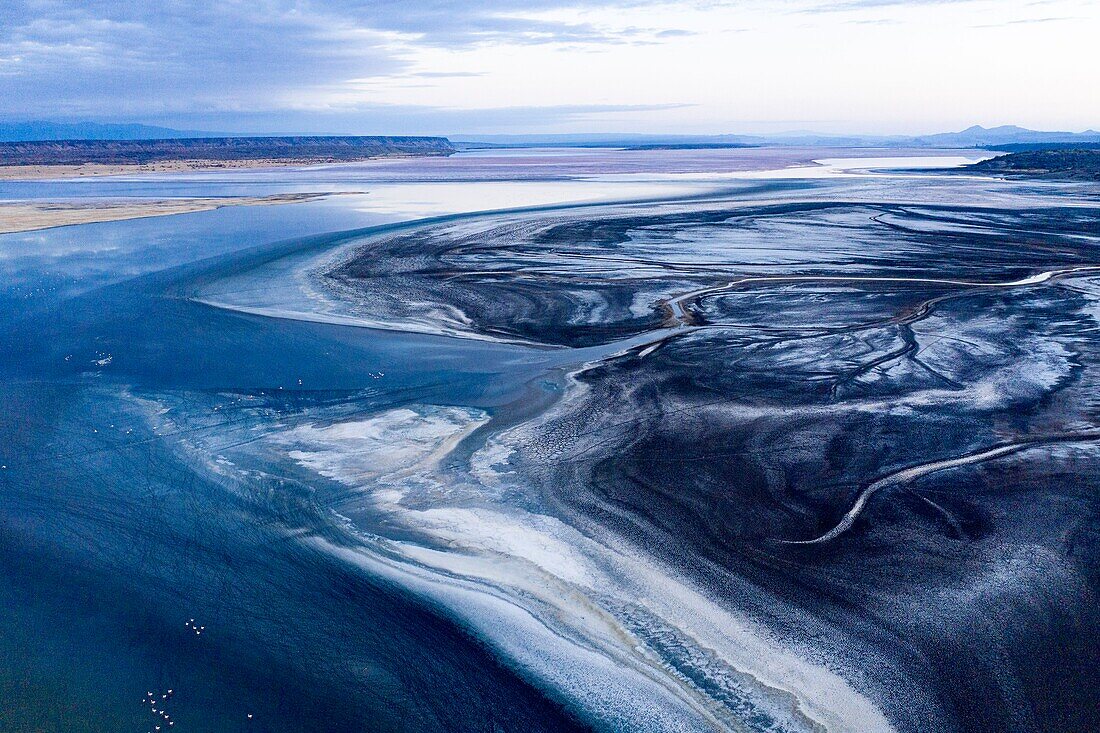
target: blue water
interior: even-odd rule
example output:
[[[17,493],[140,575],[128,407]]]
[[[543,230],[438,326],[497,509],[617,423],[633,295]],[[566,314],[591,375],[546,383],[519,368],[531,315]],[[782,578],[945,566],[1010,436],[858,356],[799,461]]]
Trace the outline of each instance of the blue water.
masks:
[[[493,405],[529,378],[517,347],[263,318],[220,310],[180,297],[197,279],[295,248],[325,248],[328,233],[392,221],[395,214],[360,211],[331,202],[243,208],[0,236],[5,271],[0,298],[0,580],[0,730],[135,731],[163,729],[225,731],[382,730],[562,730],[576,725],[557,705],[503,666],[465,631],[405,593],[289,539],[288,531],[328,532],[311,489],[275,475],[269,478],[270,495],[241,494],[188,465],[169,444],[182,436],[157,435],[133,406],[142,396],[229,391],[273,399],[271,410],[293,410],[352,396],[364,410],[416,400]],[[262,185],[150,181],[6,184],[2,195],[168,196],[200,189],[206,195],[287,190],[267,174]],[[145,694],[165,695],[174,690],[153,715]],[[192,617],[206,635],[192,632]]]

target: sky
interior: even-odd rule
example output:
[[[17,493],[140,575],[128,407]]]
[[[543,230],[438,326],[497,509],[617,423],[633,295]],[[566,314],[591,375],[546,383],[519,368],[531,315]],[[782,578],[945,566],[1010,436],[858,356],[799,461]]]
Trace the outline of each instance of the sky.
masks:
[[[693,0],[679,3],[638,0],[159,0],[0,0],[0,120],[139,122],[189,129],[266,133],[438,134],[629,132],[670,134],[819,132],[917,134],[1008,123],[1052,131],[1100,128],[1100,3],[1095,0]]]

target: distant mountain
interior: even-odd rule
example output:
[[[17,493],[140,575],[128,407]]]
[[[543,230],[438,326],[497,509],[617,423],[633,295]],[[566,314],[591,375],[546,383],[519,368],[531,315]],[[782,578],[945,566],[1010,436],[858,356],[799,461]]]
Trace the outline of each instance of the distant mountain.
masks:
[[[914,136],[843,135],[815,133],[802,131],[767,135],[649,135],[615,134],[521,135],[452,136],[452,140],[467,148],[482,144],[516,147],[610,147],[639,148],[701,146],[721,147],[773,145],[777,146],[838,147],[997,148],[1002,145],[1087,144],[1100,142],[1100,132],[1089,130],[1081,133],[1036,131],[1014,126],[987,128],[976,125],[961,131]]]
[[[922,136],[914,139],[924,145],[939,147],[995,147],[1001,145],[1090,142],[1100,142],[1100,133],[1090,129],[1082,133],[1037,131],[1015,126],[1002,126],[991,128],[985,128],[977,125],[956,133],[944,133]]]
[[[1062,143],[1074,144],[1100,142],[1100,132],[1089,130],[1079,133],[1056,131],[1037,131],[1015,126],[1002,126],[990,128],[974,125],[962,131],[913,136],[885,136],[851,135],[842,136],[806,134],[780,135],[769,138],[774,144],[793,145],[871,147],[988,148],[996,149],[1003,145]]]
[[[11,142],[71,140],[118,140],[171,139],[222,136],[214,133],[182,130],[139,124],[111,124],[88,122],[62,123],[47,121],[30,121],[28,122],[0,122],[0,141]]]

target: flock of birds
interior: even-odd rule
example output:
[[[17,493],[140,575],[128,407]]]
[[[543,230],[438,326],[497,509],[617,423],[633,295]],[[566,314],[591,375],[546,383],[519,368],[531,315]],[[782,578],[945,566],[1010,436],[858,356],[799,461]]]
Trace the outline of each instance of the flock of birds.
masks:
[[[159,694],[153,691],[148,691],[142,699],[142,705],[149,705],[148,709],[154,717],[155,721],[153,728],[149,733],[156,733],[174,726],[176,722],[167,710],[167,704],[174,694],[174,689],[170,688]],[[206,629],[205,625],[199,625],[193,617],[185,622],[184,626],[194,632],[196,636],[201,636],[202,632]],[[247,713],[247,720],[251,721],[254,713]]]
[[[159,697],[152,691],[147,692],[142,702],[150,706],[150,710],[154,717],[158,719],[159,723],[154,726],[154,732],[162,730],[162,725],[170,726],[174,726],[175,722],[165,708],[168,701],[174,693],[174,689],[169,689],[164,693],[162,693]]]

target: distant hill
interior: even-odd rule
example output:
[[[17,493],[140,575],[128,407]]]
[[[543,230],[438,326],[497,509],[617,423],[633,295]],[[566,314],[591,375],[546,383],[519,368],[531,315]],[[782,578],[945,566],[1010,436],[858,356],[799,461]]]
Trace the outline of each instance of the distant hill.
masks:
[[[1100,142],[1100,133],[1090,129],[1080,133],[1037,131],[1015,126],[1002,126],[990,128],[975,125],[961,131],[912,136],[819,135],[808,133],[774,136],[768,139],[778,144],[789,145],[871,147],[962,148],[983,148],[1000,149],[1003,145]]]
[[[245,137],[189,138],[146,140],[67,140],[0,143],[0,165],[79,165],[83,164],[134,165],[172,161],[284,161],[290,163],[348,162],[383,156],[445,156],[456,152],[448,139],[441,137],[390,137],[297,136],[293,137]]]
[[[107,124],[90,122],[62,123],[46,121],[31,121],[27,122],[0,122],[0,141],[45,141],[68,140],[132,140],[210,137],[214,133],[178,130],[170,128],[138,124]]]
[[[1100,133],[1090,129],[1081,133],[1036,131],[1014,126],[1003,126],[992,128],[984,128],[980,126],[974,126],[957,133],[943,133],[916,137],[922,144],[938,147],[998,147],[1004,145],[1052,143],[1100,142]]]
[[[768,146],[923,148],[996,148],[1006,145],[1035,144],[1085,144],[1100,143],[1100,133],[1090,129],[1081,133],[1036,131],[1014,126],[988,128],[973,126],[962,131],[913,136],[840,135],[807,132],[796,132],[766,135],[640,135],[618,134],[520,135],[456,136],[455,140],[465,147],[473,147],[480,143],[496,146],[523,147],[598,147],[635,148],[703,147]]]
[[[1014,178],[1036,178],[1093,181],[1100,181],[1100,149],[1058,149],[1017,152],[1004,155],[982,161],[965,167],[965,171],[991,174]]]

